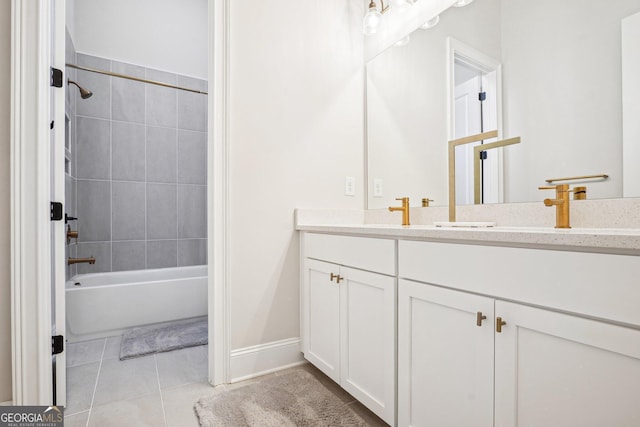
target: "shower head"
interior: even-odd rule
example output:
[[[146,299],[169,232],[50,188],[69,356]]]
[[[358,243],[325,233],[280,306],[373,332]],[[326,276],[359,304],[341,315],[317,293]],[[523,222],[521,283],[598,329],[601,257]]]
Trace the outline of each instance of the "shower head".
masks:
[[[78,87],[82,99],[86,99],[92,96],[93,94],[92,92],[80,86],[79,84],[72,80],[68,79],[68,84],[72,84]]]

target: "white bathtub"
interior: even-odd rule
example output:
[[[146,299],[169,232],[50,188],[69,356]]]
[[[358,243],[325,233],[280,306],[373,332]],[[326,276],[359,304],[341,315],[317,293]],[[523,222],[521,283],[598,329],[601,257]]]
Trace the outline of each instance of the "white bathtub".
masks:
[[[104,273],[81,274],[75,276],[66,282],[66,305],[67,341],[73,342],[117,335],[131,327],[207,315],[207,266],[197,266]]]

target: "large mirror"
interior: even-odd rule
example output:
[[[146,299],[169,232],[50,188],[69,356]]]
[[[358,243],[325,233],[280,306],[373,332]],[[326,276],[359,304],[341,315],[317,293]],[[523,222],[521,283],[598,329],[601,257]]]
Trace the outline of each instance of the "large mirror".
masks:
[[[499,195],[494,201],[507,202],[538,201],[545,197],[537,188],[553,178],[605,174],[609,177],[572,181],[568,183],[587,186],[589,199],[640,196],[629,190],[640,183],[640,176],[633,176],[633,166],[622,169],[634,152],[640,153],[640,117],[629,118],[633,111],[639,112],[637,97],[628,95],[640,87],[639,44],[636,37],[640,32],[640,0],[476,0],[465,7],[446,10],[435,27],[413,32],[407,45],[389,47],[367,63],[367,106],[368,208],[380,208],[392,205],[395,197],[410,196],[413,206],[419,205],[422,198],[434,199],[431,205],[446,205],[448,196],[447,141],[456,137],[455,111],[456,93],[451,87],[463,74],[466,60],[455,57],[453,45],[462,47],[499,63],[497,118],[494,122],[504,138],[521,136],[521,144],[500,148],[493,159]],[[453,68],[461,64],[458,76]]]

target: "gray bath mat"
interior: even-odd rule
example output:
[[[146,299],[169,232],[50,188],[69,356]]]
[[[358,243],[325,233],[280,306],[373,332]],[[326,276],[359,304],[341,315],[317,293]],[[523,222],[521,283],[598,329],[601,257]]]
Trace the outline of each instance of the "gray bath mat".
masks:
[[[127,331],[123,334],[120,355],[120,360],[133,358],[155,353],[164,352],[189,347],[207,344],[208,336],[208,329],[207,316],[148,326],[134,328]]]
[[[309,373],[303,370],[295,370],[289,373],[275,376],[229,391],[199,399],[195,405],[195,409],[202,427],[224,426],[229,427],[264,427],[327,426],[367,426],[368,424],[348,406],[324,386]]]

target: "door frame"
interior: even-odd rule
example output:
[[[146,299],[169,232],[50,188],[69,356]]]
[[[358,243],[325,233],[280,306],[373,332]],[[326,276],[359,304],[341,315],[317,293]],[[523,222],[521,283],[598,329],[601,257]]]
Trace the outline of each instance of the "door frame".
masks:
[[[502,66],[499,61],[472,47],[451,37],[447,37],[446,41],[447,49],[446,71],[447,79],[447,123],[448,141],[455,139],[455,80],[454,76],[455,68],[455,59],[459,58],[473,67],[486,72],[496,71],[496,101],[498,140],[503,139],[503,111],[502,88]],[[502,149],[496,150],[498,169],[498,203],[503,203],[504,195],[504,189],[503,156]]]
[[[11,134],[10,138],[11,164],[10,208],[11,216],[11,285],[12,393],[14,405],[50,405],[52,395],[51,330],[51,237],[49,213],[51,179],[49,113],[50,97],[49,74],[52,31],[64,29],[65,13],[58,13],[51,25],[52,2],[11,0]],[[209,40],[208,76],[213,95],[208,97],[208,220],[208,249],[209,269],[208,290],[209,322],[209,382],[213,385],[228,382],[230,353],[228,273],[228,117],[229,0],[208,0]],[[65,57],[56,55],[54,67],[65,70]],[[65,0],[54,0],[58,9],[65,11]]]

